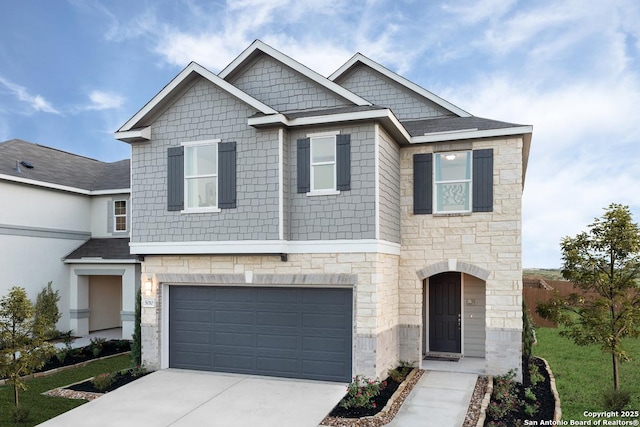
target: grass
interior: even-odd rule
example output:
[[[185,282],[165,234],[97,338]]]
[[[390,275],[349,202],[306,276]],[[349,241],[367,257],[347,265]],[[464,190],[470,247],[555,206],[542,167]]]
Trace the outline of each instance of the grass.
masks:
[[[81,381],[101,373],[112,372],[130,367],[131,361],[130,355],[126,354],[103,360],[94,361],[83,367],[75,368],[43,378],[35,378],[27,381],[27,390],[19,393],[20,405],[24,405],[30,408],[29,420],[21,426],[34,426],[83,404],[87,402],[83,400],[77,400],[46,396],[41,393],[58,387]],[[13,407],[13,385],[8,385],[0,386],[0,427],[15,426],[11,416]]]
[[[584,416],[584,411],[603,411],[602,392],[613,387],[611,356],[602,352],[598,346],[577,346],[569,339],[559,336],[560,329],[548,328],[538,328],[536,331],[538,343],[534,348],[534,354],[544,358],[548,361],[555,377],[561,402],[563,420],[595,420]],[[631,401],[625,410],[640,410],[640,340],[625,340],[623,346],[632,361],[619,363],[620,388],[631,392]]]

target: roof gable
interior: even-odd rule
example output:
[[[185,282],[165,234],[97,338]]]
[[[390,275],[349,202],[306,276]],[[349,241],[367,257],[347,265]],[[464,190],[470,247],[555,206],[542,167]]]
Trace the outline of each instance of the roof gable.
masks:
[[[184,69],[168,84],[116,132],[116,138],[128,142],[134,142],[138,140],[148,140],[150,135],[142,135],[134,131],[148,127],[160,114],[186,91],[196,79],[201,77],[206,79],[221,89],[233,96],[241,100],[255,109],[265,114],[276,114],[275,110],[245,93],[195,62],[192,62]]]
[[[337,84],[323,76],[259,40],[256,40],[233,61],[217,75],[227,81],[231,81],[240,73],[259,55],[264,54],[269,56],[317,84],[325,88],[346,100],[358,106],[371,105],[371,103],[343,87]]]
[[[48,147],[17,139],[0,143],[0,175],[3,179],[34,184],[43,183],[47,186],[53,185],[70,189],[68,190],[78,189],[87,191],[126,190],[130,187],[129,159],[111,163],[107,163]]]
[[[348,76],[350,72],[359,66],[364,66],[369,68],[414,93],[445,110],[451,114],[461,117],[467,117],[471,116],[469,113],[441,98],[427,90],[399,75],[361,54],[357,53],[328,78],[337,83]]]

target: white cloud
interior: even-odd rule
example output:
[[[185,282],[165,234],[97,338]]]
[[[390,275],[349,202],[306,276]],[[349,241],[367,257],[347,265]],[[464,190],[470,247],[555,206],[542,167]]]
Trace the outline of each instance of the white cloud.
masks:
[[[463,23],[468,24],[476,24],[490,19],[494,19],[502,16],[510,10],[515,2],[515,0],[473,0],[465,4],[461,2],[449,3],[442,4],[442,9],[458,16]]]
[[[60,112],[53,107],[45,98],[39,95],[31,95],[26,88],[10,81],[0,76],[0,83],[8,89],[18,100],[28,104],[32,110],[45,112],[47,113],[60,114]]]
[[[120,108],[125,101],[124,97],[118,94],[104,91],[94,90],[89,93],[89,97],[92,103],[85,109],[90,110],[102,110]]]

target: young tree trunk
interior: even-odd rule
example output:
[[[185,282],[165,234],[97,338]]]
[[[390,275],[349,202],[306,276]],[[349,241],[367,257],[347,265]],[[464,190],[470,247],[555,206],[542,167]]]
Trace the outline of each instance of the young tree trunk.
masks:
[[[613,373],[614,385],[614,389],[615,391],[619,391],[619,383],[618,362],[618,358],[616,354],[612,354]]]
[[[14,399],[15,407],[17,408],[19,405],[19,394],[18,387],[15,383],[13,386],[14,390]]]

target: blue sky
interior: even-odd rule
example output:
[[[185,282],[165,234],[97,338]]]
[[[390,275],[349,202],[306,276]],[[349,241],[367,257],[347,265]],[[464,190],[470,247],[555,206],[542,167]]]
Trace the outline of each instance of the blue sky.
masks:
[[[533,141],[523,201],[523,267],[560,267],[559,241],[580,231],[613,202],[627,204],[640,221],[640,134],[638,107],[640,103],[640,3],[635,0],[611,0],[586,3],[582,0],[469,0],[441,1],[405,0],[338,1],[296,0],[181,1],[155,0],[65,1],[23,0],[0,2],[0,141],[18,138],[106,161],[129,157],[129,146],[113,138],[113,132],[135,113],[192,60],[217,73],[257,38],[326,76],[330,74],[358,51],[475,115],[534,126]]]

